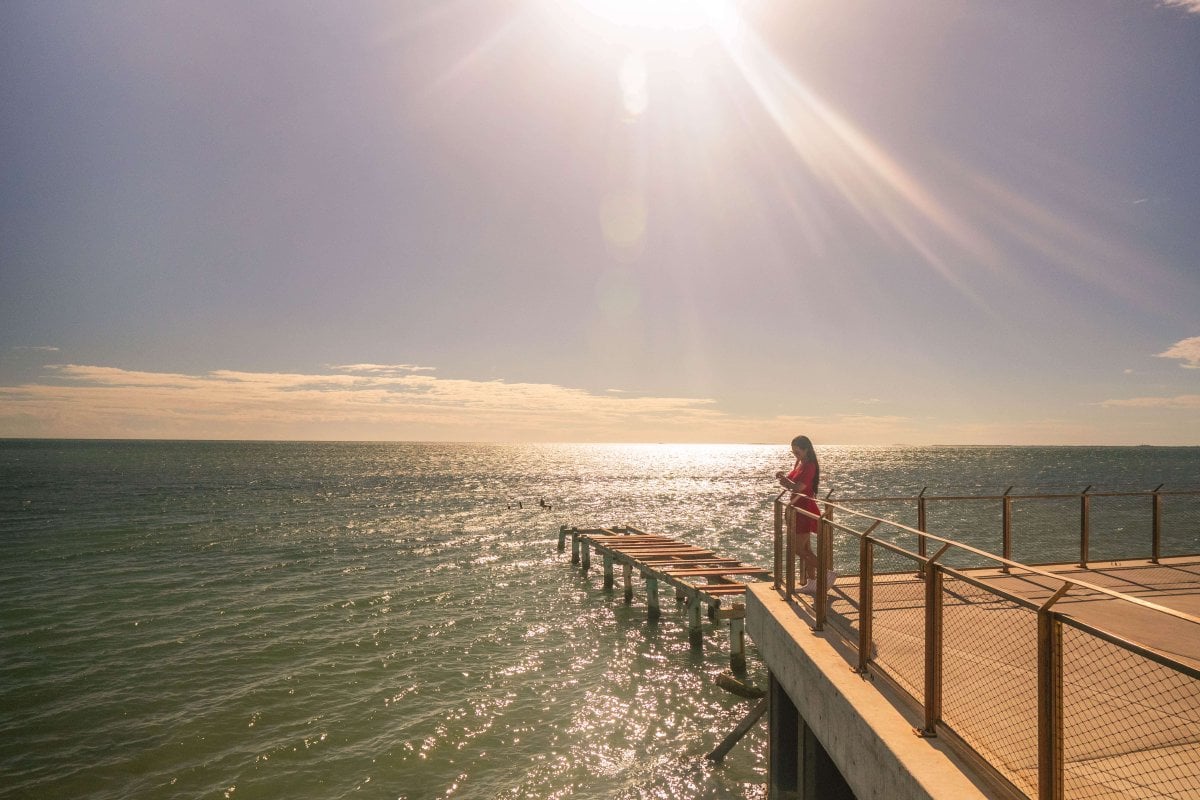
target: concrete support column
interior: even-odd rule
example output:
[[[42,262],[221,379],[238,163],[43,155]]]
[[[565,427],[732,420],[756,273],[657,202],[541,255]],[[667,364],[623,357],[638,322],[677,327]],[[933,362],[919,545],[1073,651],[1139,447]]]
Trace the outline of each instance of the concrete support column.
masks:
[[[800,717],[801,739],[801,787],[798,797],[802,800],[857,800],[827,751],[804,720]]]
[[[768,702],[769,723],[768,796],[771,800],[856,800],[854,795],[827,751],[800,714],[795,705],[774,676],[769,674]]]
[[[792,800],[799,797],[800,781],[800,717],[796,707],[772,672],[769,676],[768,697],[769,752],[768,757],[768,797],[772,800]]]
[[[659,600],[658,585],[658,579],[653,577],[647,577],[645,582],[647,597],[647,613],[649,621],[654,621],[659,619],[661,615]]]

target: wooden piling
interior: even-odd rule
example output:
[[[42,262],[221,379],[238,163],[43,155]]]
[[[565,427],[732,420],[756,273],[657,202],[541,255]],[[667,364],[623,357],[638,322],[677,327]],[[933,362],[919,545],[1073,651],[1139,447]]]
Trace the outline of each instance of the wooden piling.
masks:
[[[701,622],[701,609],[702,601],[699,595],[695,594],[687,600],[688,633],[690,642],[693,647],[698,648],[702,646],[703,640]]]
[[[730,654],[731,669],[737,674],[744,674],[746,670],[745,641],[745,621],[744,617],[731,618],[729,622]]]

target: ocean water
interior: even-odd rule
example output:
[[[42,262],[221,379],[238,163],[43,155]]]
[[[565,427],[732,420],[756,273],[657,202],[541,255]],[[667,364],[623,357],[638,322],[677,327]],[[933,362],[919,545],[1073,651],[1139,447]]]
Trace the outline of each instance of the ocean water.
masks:
[[[769,567],[774,470],[791,467],[788,446],[386,444],[43,441],[0,440],[0,798],[764,798],[767,741],[759,724],[718,767],[704,759],[751,707],[714,683],[729,664],[725,630],[706,622],[704,649],[694,651],[668,603],[658,624],[647,623],[641,601],[604,593],[597,574],[585,581],[556,548],[559,526],[633,526],[673,535]],[[948,492],[1000,493],[1009,486],[1080,489],[1200,488],[1200,448],[833,448],[821,448],[824,493],[842,497]],[[1021,543],[1032,557],[1057,547],[1048,530]],[[747,680],[763,686],[766,674],[751,646]],[[1194,528],[1176,546],[1197,546]]]

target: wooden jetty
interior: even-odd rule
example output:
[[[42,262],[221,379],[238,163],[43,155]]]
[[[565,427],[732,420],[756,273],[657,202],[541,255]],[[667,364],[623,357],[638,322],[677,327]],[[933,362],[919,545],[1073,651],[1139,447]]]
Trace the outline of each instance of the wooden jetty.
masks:
[[[586,577],[590,569],[593,551],[603,558],[605,590],[614,590],[616,565],[621,565],[625,600],[630,603],[633,597],[632,575],[635,570],[644,578],[648,619],[655,620],[661,616],[659,597],[660,583],[674,588],[676,601],[685,605],[689,638],[694,647],[702,644],[702,609],[707,608],[707,616],[714,621],[729,620],[730,667],[737,672],[745,671],[745,603],[746,581],[769,581],[773,578],[767,569],[721,556],[707,549],[657,534],[649,534],[632,527],[593,529],[564,528],[560,529],[558,548],[563,552],[569,535],[572,545],[572,564],[580,564],[581,574]]]

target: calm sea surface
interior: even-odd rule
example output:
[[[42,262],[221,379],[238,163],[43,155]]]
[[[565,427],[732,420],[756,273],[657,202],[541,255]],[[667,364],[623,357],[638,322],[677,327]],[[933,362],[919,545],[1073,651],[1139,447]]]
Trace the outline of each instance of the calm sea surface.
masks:
[[[750,708],[713,682],[728,667],[725,632],[708,624],[702,654],[692,650],[671,607],[651,626],[641,606],[604,593],[596,576],[585,582],[556,549],[558,526],[636,525],[769,566],[774,470],[791,467],[788,446],[357,444],[36,441],[0,441],[0,798],[759,798],[765,796],[765,731],[758,725],[718,768],[704,759]],[[1003,491],[1008,487],[1144,489],[1200,486],[1200,448],[819,448],[825,492],[838,496]],[[1060,545],[1028,539],[1021,546],[1033,558]],[[749,681],[763,685],[766,673],[751,647]]]

